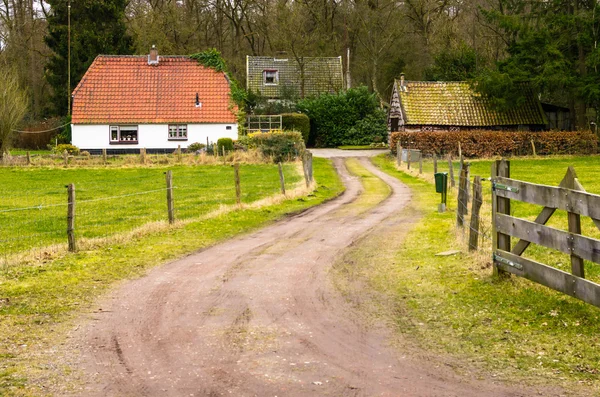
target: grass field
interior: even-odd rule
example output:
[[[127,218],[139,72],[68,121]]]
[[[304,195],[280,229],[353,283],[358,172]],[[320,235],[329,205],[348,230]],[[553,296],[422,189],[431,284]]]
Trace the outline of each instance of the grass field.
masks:
[[[55,395],[66,395],[74,386],[70,380],[69,357],[62,357],[66,353],[60,349],[70,328],[74,327],[72,320],[77,318],[81,312],[88,312],[95,299],[119,280],[142,276],[149,268],[180,257],[238,234],[248,232],[291,213],[297,212],[331,199],[343,191],[343,185],[328,160],[314,158],[314,171],[317,187],[312,193],[269,205],[228,210],[213,217],[195,218],[158,233],[148,233],[110,245],[66,255],[32,265],[19,267],[19,271],[1,272],[0,277],[0,396],[46,396],[46,390],[53,390]],[[200,169],[189,169],[189,180],[199,180],[204,187],[202,194],[210,204],[230,182],[231,172],[228,168],[208,170],[197,179]],[[274,168],[270,166],[242,169],[242,178],[248,184],[254,183],[255,187],[241,184],[248,193],[257,195],[271,191],[269,179]],[[177,175],[185,175],[184,169],[173,169],[177,186]],[[291,184],[297,176],[287,170]],[[71,180],[68,173],[59,183]],[[275,173],[276,187],[279,178]],[[153,173],[147,180],[154,180]],[[211,185],[216,192],[211,194]],[[135,170],[144,174],[144,170]]]
[[[557,157],[519,158],[511,159],[511,178],[534,183],[553,186],[558,186],[569,166],[573,166],[578,176],[579,180],[587,191],[591,193],[600,194],[600,180],[597,176],[600,169],[600,156],[585,156],[583,157]],[[562,270],[570,271],[570,259],[568,255],[534,245],[531,245],[523,255]],[[511,206],[511,215],[533,221],[541,211],[543,207],[512,201]],[[468,161],[471,165],[470,172],[471,177],[478,175],[485,179],[490,176],[492,161],[487,160]],[[567,212],[558,210],[546,225],[567,231]],[[591,237],[600,239],[600,231],[593,223],[590,218],[581,217],[582,234]],[[587,276],[596,282],[600,282],[600,266],[587,262],[585,268]],[[433,181],[433,162],[429,160],[423,163],[423,177],[427,180]],[[491,182],[483,181],[484,199],[489,210],[491,203]],[[448,162],[438,161],[438,172],[448,172]],[[490,212],[481,214],[487,226],[491,225]],[[454,171],[455,177],[458,182],[459,162],[454,162]],[[413,175],[417,175],[418,165],[412,164],[411,171]],[[449,202],[449,208],[453,210],[456,208],[456,202]]]
[[[141,167],[112,169],[98,168],[89,169],[83,168],[62,169],[52,168],[5,168],[0,173],[0,258],[33,248],[41,248],[65,242],[67,204],[66,185],[74,182],[76,190],[76,238],[93,238],[104,237],[130,230],[148,223],[167,219],[165,172],[170,169],[173,173],[175,209],[176,218],[180,220],[202,216],[224,205],[235,204],[235,190],[233,168],[228,165],[207,166],[181,166],[146,168]],[[242,203],[249,203],[278,193],[280,188],[277,166],[272,164],[257,165],[240,165]],[[284,169],[287,190],[291,190],[301,179],[296,164],[285,164]]]
[[[409,185],[414,193],[412,202],[405,215],[421,214],[422,218],[400,245],[392,242],[402,240],[404,229],[382,237],[378,236],[349,254],[345,262],[360,265],[358,270],[374,289],[392,297],[393,320],[400,332],[411,336],[415,342],[434,353],[455,355],[458,370],[476,374],[482,367],[496,378],[511,382],[518,382],[524,379],[535,384],[557,384],[576,391],[581,395],[598,395],[600,391],[600,342],[600,309],[521,278],[513,277],[505,281],[492,278],[490,251],[469,254],[455,227],[455,214],[451,211],[441,214],[436,211],[439,198],[431,182],[397,171],[393,161],[381,157],[374,160],[378,166]],[[598,166],[597,157],[562,159],[512,159],[511,170],[514,178],[557,185],[569,165],[574,164],[582,183],[589,191],[600,192],[600,183],[594,179]],[[489,162],[472,162],[472,174],[489,175]],[[451,249],[460,249],[459,255],[440,257],[434,254]],[[530,210],[525,207],[514,210],[527,215]],[[556,261],[550,252],[546,257],[549,262]],[[485,191],[489,194],[489,184]]]

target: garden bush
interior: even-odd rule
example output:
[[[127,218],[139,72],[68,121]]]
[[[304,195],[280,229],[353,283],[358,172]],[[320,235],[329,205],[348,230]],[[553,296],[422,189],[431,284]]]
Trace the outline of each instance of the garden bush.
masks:
[[[310,118],[311,129],[308,144],[320,147],[335,147],[345,145],[368,144],[376,141],[377,136],[380,139],[387,137],[386,117],[385,113],[381,108],[376,96],[370,93],[366,87],[358,87],[334,94],[325,94],[318,97],[305,99],[299,102],[297,106],[299,110]]]
[[[225,151],[230,152],[234,150],[234,146],[233,141],[231,138],[219,138],[217,141],[217,149],[219,154],[223,153],[223,149],[225,149]]]
[[[451,154],[458,155],[458,144],[460,141],[463,157],[483,157],[521,155],[530,155],[533,151],[531,141],[535,144],[537,154],[543,155],[558,154],[592,154],[597,153],[598,139],[594,133],[587,131],[563,132],[519,132],[472,130],[456,132],[393,132],[390,137],[390,147],[395,154],[398,140],[402,146],[420,150],[424,153],[440,155]]]
[[[282,118],[282,129],[288,131],[296,131],[300,132],[305,143],[308,142],[310,131],[310,121],[309,117],[305,114],[299,113],[285,113],[281,114]]]
[[[81,150],[77,147],[73,145],[69,144],[60,144],[52,148],[52,152],[56,154],[62,154],[65,150],[71,155],[79,155],[80,151]]]
[[[250,134],[248,140],[248,147],[252,148],[256,148],[266,157],[271,157],[275,163],[294,160],[303,154],[305,150],[305,146],[301,134],[295,131],[270,131],[272,132]]]
[[[201,143],[197,142],[194,142],[187,147],[187,151],[190,152],[195,152],[202,149],[206,148],[206,144]]]

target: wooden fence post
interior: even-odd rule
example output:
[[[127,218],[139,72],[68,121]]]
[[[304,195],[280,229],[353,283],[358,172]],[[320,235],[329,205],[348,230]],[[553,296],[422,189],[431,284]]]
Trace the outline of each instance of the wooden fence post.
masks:
[[[311,152],[308,152],[308,171],[309,181],[312,182],[314,181],[313,174],[313,156]]]
[[[308,159],[307,152],[306,152],[302,155],[301,159],[302,159],[303,170],[306,186],[307,187],[311,186],[310,185],[310,183],[308,171],[308,163],[307,165]]]
[[[170,224],[173,224],[175,220],[174,207],[173,191],[172,172],[173,171],[169,170],[165,173],[166,177],[167,198],[168,218]]]
[[[434,174],[438,172],[437,157],[437,156],[434,152],[433,159],[433,164]]]
[[[397,164],[400,168],[401,165],[402,159],[402,146],[400,145],[400,141],[398,141],[397,144]]]
[[[26,152],[27,158],[27,165],[31,165],[31,159],[30,152],[28,151]]]
[[[536,151],[536,149],[535,144],[533,139],[531,139],[531,143],[533,155],[535,157],[537,156]]]
[[[419,174],[422,174],[423,172],[423,157],[422,152],[419,157]]]
[[[73,252],[77,250],[75,235],[75,214],[76,216],[75,207],[76,203],[75,190],[75,185],[70,183],[67,187],[68,200],[67,215],[67,227],[68,247],[68,251]]]
[[[467,196],[466,192],[467,186],[467,180],[468,170],[471,164],[465,163],[462,168],[459,179],[458,203],[457,208],[457,227],[464,227],[464,218],[467,213]]]
[[[281,193],[285,196],[286,194],[285,186],[285,182],[282,164],[280,161],[278,164],[279,177],[280,179]]]
[[[581,235],[581,217],[579,213],[567,212],[568,216],[568,231],[573,234]],[[583,278],[585,277],[584,268],[584,261],[581,257],[571,254],[571,266],[573,275]],[[564,179],[566,189],[579,190],[575,171],[571,165]],[[573,240],[571,236],[571,243]]]
[[[450,153],[448,156],[449,175],[449,176],[451,187],[455,187],[456,183],[454,177],[454,170],[453,168],[452,157]]]
[[[146,164],[146,150],[145,148],[141,148],[140,151],[140,163],[142,164]]]
[[[103,163],[106,164],[107,162],[107,151],[106,149],[102,149],[102,151]]]
[[[482,192],[481,177],[475,175],[473,185],[473,197],[471,211],[470,229],[469,240],[469,250],[474,251],[478,249],[479,239],[480,210],[482,205],[483,199]]]
[[[177,156],[179,164],[180,163],[182,162],[182,156],[181,145],[178,145],[177,152]]]
[[[238,162],[233,165],[234,171],[235,188],[236,192],[236,203],[241,206],[241,186],[240,181],[239,166]]]
[[[66,149],[63,152],[63,158],[65,167],[68,167],[69,163],[69,155]]]
[[[495,187],[493,184],[492,189],[492,248],[494,252],[499,249],[509,252],[511,251],[511,240],[510,236],[502,233],[498,233],[496,227],[496,213],[510,215],[510,199],[497,196]],[[495,184],[496,177],[510,178],[510,162],[503,159],[492,162],[492,183]],[[493,270],[495,276],[509,277],[509,273],[498,268],[494,262]]]
[[[462,143],[458,142],[458,156],[461,163],[462,163],[463,160],[462,155],[461,144]]]
[[[411,164],[411,149],[408,149],[407,152],[407,169],[410,170]]]

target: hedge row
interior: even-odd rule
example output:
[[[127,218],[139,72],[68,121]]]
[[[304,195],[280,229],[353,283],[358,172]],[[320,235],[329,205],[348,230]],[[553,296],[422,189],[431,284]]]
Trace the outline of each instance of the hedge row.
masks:
[[[306,143],[308,142],[310,131],[310,120],[308,116],[304,114],[298,113],[285,113],[281,114],[282,118],[282,129],[288,131],[297,131],[301,133],[304,141]]]
[[[458,142],[460,142],[463,157],[483,157],[521,155],[530,155],[533,151],[531,142],[534,142],[537,154],[541,155],[560,154],[597,154],[598,138],[593,132],[517,132],[473,130],[471,131],[449,132],[393,132],[390,137],[390,144],[392,152],[396,152],[397,142],[400,141],[401,146],[420,150],[425,154],[445,155],[449,154],[458,155]]]

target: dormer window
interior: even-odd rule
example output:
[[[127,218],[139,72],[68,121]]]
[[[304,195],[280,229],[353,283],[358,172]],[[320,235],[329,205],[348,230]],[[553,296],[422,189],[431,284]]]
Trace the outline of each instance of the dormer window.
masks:
[[[264,83],[266,85],[277,85],[279,80],[278,71],[276,70],[265,70],[263,71]]]

